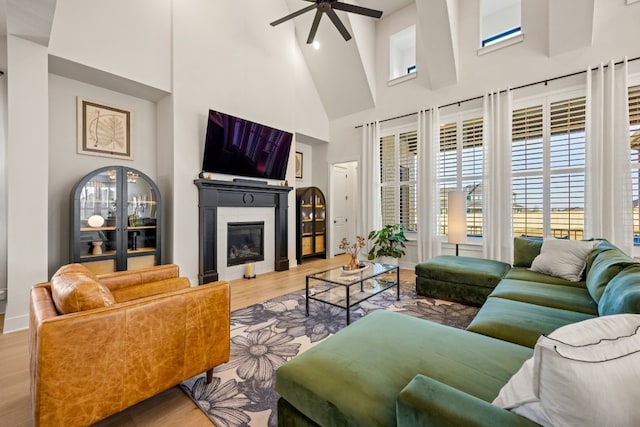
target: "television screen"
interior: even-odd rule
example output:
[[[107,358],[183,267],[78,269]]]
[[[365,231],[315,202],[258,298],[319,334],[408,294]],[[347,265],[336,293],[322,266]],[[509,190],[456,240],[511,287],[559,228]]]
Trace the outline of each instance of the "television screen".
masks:
[[[215,111],[210,109],[209,113],[202,168],[203,172],[218,173],[241,176],[281,180],[285,178],[292,138],[292,133],[276,129],[240,118]]]

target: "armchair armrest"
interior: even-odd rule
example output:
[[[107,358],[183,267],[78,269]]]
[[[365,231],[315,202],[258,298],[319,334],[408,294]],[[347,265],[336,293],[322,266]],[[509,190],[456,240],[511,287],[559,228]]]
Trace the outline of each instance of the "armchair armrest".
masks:
[[[229,359],[230,341],[230,309],[229,285],[225,281],[176,290],[105,307],[62,315],[58,315],[52,303],[49,285],[37,286],[32,289],[30,350],[31,354],[32,400],[35,425],[88,425],[173,386],[195,375],[207,371]]]
[[[478,427],[509,426],[538,426],[538,424],[516,414],[423,375],[417,375],[399,394],[396,405],[397,426],[408,426],[425,425],[434,426],[474,426]]]

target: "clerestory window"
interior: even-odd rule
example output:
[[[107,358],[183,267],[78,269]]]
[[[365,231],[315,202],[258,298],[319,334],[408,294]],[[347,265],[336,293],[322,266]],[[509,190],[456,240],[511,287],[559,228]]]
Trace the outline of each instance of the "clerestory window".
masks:
[[[496,44],[500,42],[522,34],[521,21],[521,0],[481,0],[481,47],[487,47]]]

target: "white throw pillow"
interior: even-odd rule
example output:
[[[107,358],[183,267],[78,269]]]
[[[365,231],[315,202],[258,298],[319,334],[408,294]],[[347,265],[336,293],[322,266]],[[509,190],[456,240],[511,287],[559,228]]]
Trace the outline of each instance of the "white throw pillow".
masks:
[[[599,242],[597,241],[585,241],[556,239],[550,238],[543,241],[540,253],[533,261],[530,270],[537,272],[562,278],[571,281],[580,281],[585,268],[588,256],[593,249]]]
[[[541,336],[534,349],[534,354],[501,390],[494,404],[511,410],[542,425],[619,426],[640,426],[640,389],[637,385],[640,381],[640,314],[622,314],[611,316],[604,316],[565,326],[556,330],[547,337]]]

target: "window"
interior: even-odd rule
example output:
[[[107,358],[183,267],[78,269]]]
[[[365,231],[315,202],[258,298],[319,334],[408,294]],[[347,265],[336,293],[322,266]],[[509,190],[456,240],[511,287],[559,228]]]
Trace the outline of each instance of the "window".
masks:
[[[521,34],[521,0],[482,0],[481,5],[482,29],[481,46],[486,47]]]
[[[417,170],[417,131],[413,129],[401,131],[397,130],[380,137],[381,193],[382,219],[383,225],[392,224],[402,224],[406,231],[417,232],[416,188]]]
[[[413,25],[397,33],[393,34],[390,38],[390,81],[397,78],[416,72],[416,26]]]
[[[557,238],[582,239],[584,224],[584,177],[585,155],[585,97],[580,97],[552,102],[546,101],[540,104],[513,111],[512,130],[513,143],[512,148],[513,228],[514,236],[544,237],[550,235]]]
[[[630,136],[630,146],[632,177],[633,203],[633,222],[634,246],[640,246],[640,154],[640,85],[629,88],[628,96],[629,98],[629,116],[630,122],[629,126]]]
[[[440,125],[440,234],[447,235],[448,231],[448,217],[447,212],[448,192],[462,190],[466,192],[467,216],[467,236],[482,237],[482,188],[483,146],[482,142],[483,120],[481,116],[467,119],[462,118]]]

